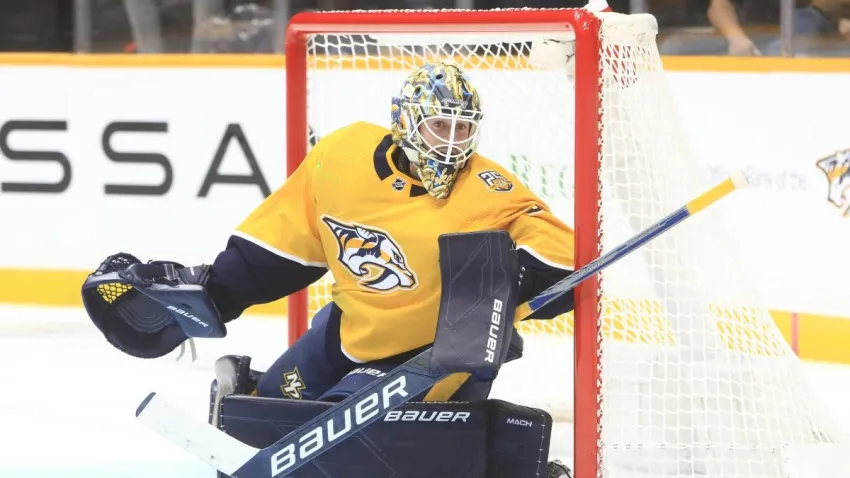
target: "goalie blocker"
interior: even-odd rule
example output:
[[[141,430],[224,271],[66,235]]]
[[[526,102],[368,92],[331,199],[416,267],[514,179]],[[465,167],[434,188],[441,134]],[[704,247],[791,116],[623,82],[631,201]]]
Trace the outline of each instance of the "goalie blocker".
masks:
[[[462,476],[470,478],[569,477],[568,469],[559,463],[547,463],[552,418],[544,411],[499,400],[441,402],[411,401],[387,412],[380,405],[391,400],[387,395],[406,393],[402,387],[389,383],[354,404],[349,413],[318,425],[295,445],[283,448],[272,457],[272,476],[278,471],[292,478],[371,478],[383,476]],[[502,232],[442,235],[439,240],[443,299],[429,368],[436,377],[454,373],[470,373],[478,380],[493,380],[509,355],[518,279],[516,251],[508,235]],[[256,397],[252,394],[263,374],[250,369],[250,356],[224,356],[216,362],[216,377],[211,386],[209,423],[246,444],[258,448],[268,447],[334,406],[333,402]],[[350,377],[362,388],[365,382],[379,380],[388,372],[377,365],[367,371],[355,370],[340,382],[343,390]],[[341,442],[336,439],[354,426],[382,412],[387,414]],[[288,470],[295,462],[314,458],[295,470]]]

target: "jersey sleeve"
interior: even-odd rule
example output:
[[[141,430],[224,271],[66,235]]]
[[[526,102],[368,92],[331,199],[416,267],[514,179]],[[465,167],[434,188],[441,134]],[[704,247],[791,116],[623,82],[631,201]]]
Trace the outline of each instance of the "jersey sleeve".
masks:
[[[233,234],[281,257],[300,264],[312,266],[326,266],[316,223],[316,200],[314,194],[314,170],[323,151],[315,148],[290,177],[243,220]]]
[[[501,224],[517,245],[521,274],[519,303],[523,304],[555,283],[570,275],[574,269],[574,231],[554,214],[549,206],[505,171],[501,171],[502,175],[508,178],[513,185],[509,193],[498,193],[502,206],[498,208]],[[527,317],[517,314],[517,320],[528,319],[549,319],[573,310],[573,294],[569,292]]]
[[[292,175],[243,220],[229,240],[225,249],[216,258],[207,288],[225,321],[232,320],[252,305],[271,302],[287,296],[312,284],[326,273],[327,266],[317,228],[315,187],[321,177],[317,172],[330,149],[345,132],[340,131],[325,138],[316,145]]]
[[[520,205],[522,210],[510,224],[508,231],[516,243],[518,250],[524,251],[541,263],[555,269],[570,271],[574,269],[574,233],[572,229],[555,216],[545,204],[533,197],[528,197]]]

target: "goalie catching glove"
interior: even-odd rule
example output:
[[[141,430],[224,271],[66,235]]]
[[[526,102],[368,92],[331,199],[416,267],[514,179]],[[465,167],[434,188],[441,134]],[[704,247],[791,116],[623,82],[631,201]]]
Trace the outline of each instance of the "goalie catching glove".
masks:
[[[82,298],[87,314],[111,345],[130,355],[141,358],[156,358],[168,354],[190,337],[225,337],[226,329],[215,306],[204,287],[210,271],[210,266],[184,267],[178,263],[166,261],[152,261],[146,264],[130,254],[120,253],[106,258],[94,272],[88,276],[82,287]]]

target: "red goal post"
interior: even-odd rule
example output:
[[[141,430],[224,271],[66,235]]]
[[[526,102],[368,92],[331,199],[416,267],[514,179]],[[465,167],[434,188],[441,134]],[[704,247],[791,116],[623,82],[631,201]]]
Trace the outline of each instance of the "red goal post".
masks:
[[[435,33],[463,33],[574,32],[576,39],[576,72],[575,135],[576,200],[575,209],[576,233],[575,251],[577,268],[590,262],[598,256],[599,179],[601,106],[600,99],[601,77],[599,29],[602,23],[597,16],[583,9],[523,10],[488,11],[417,11],[301,13],[293,17],[286,34],[287,144],[288,175],[295,170],[306,155],[308,147],[307,92],[307,41],[310,34]],[[598,283],[595,277],[584,282],[576,291],[575,328],[575,408],[581,410],[596,410],[598,394]],[[575,435],[583,439],[576,441],[575,469],[578,477],[597,476],[597,445],[599,423],[596,412],[576,415],[575,420]],[[307,291],[300,291],[290,297],[288,306],[290,343],[306,331],[308,320]],[[393,92],[387,91],[387,102]]]

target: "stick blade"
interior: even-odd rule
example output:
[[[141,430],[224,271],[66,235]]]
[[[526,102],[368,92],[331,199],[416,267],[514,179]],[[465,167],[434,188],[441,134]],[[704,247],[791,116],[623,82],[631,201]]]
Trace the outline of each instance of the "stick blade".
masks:
[[[245,444],[203,421],[198,420],[179,407],[172,401],[153,391],[141,403],[136,411],[136,418],[159,435],[167,439],[182,449],[225,474],[232,475],[249,460],[257,454],[259,450]]]

